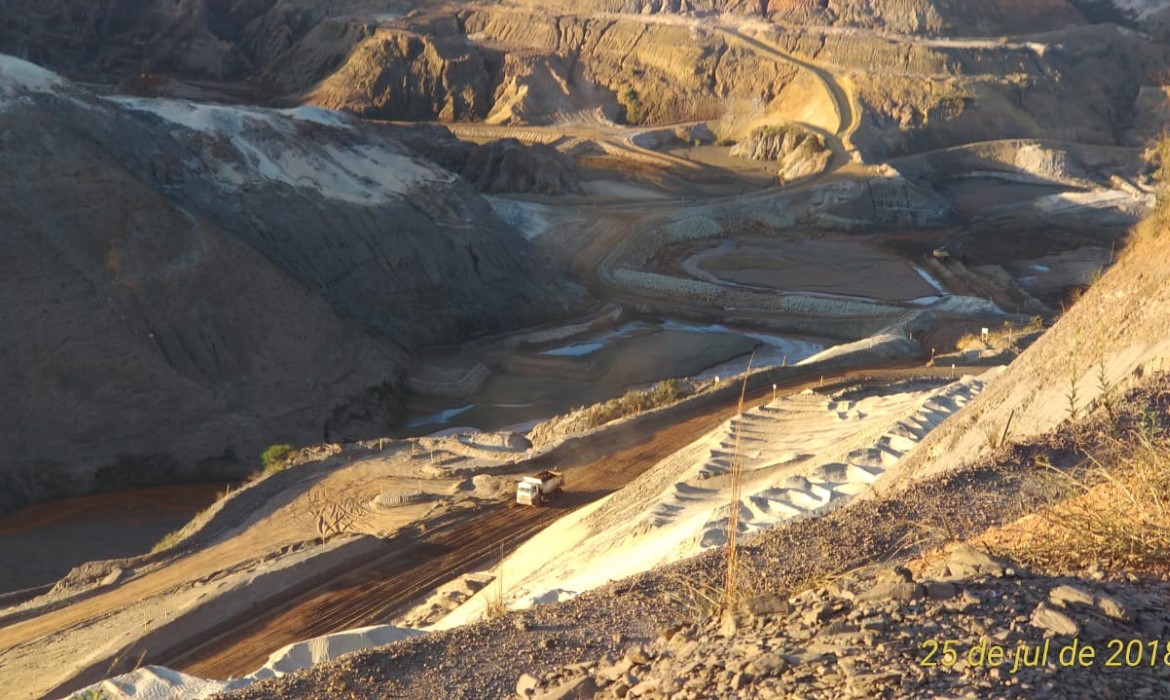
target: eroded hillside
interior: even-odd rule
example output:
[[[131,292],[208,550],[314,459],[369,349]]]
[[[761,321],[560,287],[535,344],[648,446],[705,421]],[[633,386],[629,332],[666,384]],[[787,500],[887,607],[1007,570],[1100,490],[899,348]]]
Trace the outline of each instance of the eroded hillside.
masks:
[[[80,11],[58,2],[33,13],[19,2],[3,8],[0,49],[87,79],[121,83],[120,90],[150,94],[198,90],[245,100],[309,101],[379,119],[478,121],[503,124],[545,124],[582,119],[652,124],[714,119],[720,138],[739,140],[760,124],[794,121],[841,137],[866,160],[997,138],[1044,137],[1105,144],[1133,144],[1142,138],[1127,131],[1166,101],[1138,95],[1170,65],[1159,29],[1168,12],[1163,3],[1109,3],[1102,0],[961,3],[948,0],[796,2],[641,2],[471,4],[454,7],[435,2],[265,3],[234,4],[194,0],[171,6],[116,1]],[[169,79],[196,81],[182,87]]]
[[[929,437],[920,449],[908,458],[905,469],[894,481],[899,482],[957,468],[993,453],[1001,437],[1024,439],[1049,431],[1066,422],[1072,422],[1094,410],[1110,411],[1124,393],[1147,377],[1165,371],[1170,361],[1170,340],[1164,331],[1170,302],[1170,235],[1163,215],[1156,215],[1139,227],[1117,261],[1051,329],[1004,372],[960,417]]]
[[[5,57],[0,65],[0,151],[7,166],[0,178],[4,275],[0,284],[5,322],[2,391],[20,399],[4,405],[1,443],[7,458],[0,509],[41,498],[138,483],[238,473],[269,442],[342,439],[385,430],[398,414],[402,363],[411,349],[536,322],[576,304],[579,294],[555,279],[532,257],[526,240],[497,218],[467,183],[402,146],[388,129],[359,125],[313,109],[284,112],[235,109],[178,102],[98,98],[33,65]]]

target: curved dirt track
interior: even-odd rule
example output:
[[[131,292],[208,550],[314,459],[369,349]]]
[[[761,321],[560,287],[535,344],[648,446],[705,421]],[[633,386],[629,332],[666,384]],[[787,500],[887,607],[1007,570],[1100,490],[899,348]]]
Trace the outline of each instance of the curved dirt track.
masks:
[[[850,95],[839,83],[832,73],[807,60],[798,57],[753,37],[747,36],[737,29],[721,26],[717,30],[730,39],[742,43],[757,53],[777,61],[790,64],[809,73],[821,83],[832,99],[838,123],[832,134],[821,134],[827,137],[828,144],[833,151],[839,167],[850,161],[848,153],[852,148],[851,137],[860,124],[860,115]]]
[[[262,665],[270,653],[290,643],[348,628],[383,623],[436,587],[459,574],[490,563],[566,513],[620,488],[664,458],[736,414],[735,404],[700,412],[648,433],[643,442],[569,469],[565,495],[547,508],[494,505],[465,520],[412,539],[387,542],[385,554],[349,574],[309,592],[291,597],[256,617],[228,621],[214,634],[188,643],[182,653],[146,658],[146,663],[161,663],[203,677],[225,678],[249,673]],[[950,376],[955,369],[911,368],[853,370],[825,383],[812,373],[785,381],[783,393],[793,393],[812,386],[887,381],[900,378]],[[753,393],[752,405],[771,399],[769,387]]]

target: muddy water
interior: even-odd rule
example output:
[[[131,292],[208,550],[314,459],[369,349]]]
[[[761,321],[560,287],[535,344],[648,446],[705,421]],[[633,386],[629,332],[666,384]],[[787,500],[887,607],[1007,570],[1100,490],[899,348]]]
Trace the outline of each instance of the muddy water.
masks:
[[[186,524],[192,516],[215,501],[219,493],[229,486],[228,482],[203,483],[139,488],[121,492],[55,500],[36,504],[0,517],[0,594],[50,584],[66,574],[71,568],[87,561],[124,557],[147,552],[163,535]]]
[[[541,372],[495,375],[481,394],[468,402],[434,402],[417,410],[414,423],[398,431],[400,435],[432,433],[454,425],[486,429],[515,428],[578,406],[605,400],[630,388],[668,377],[730,375],[742,370],[754,351],[754,366],[795,362],[821,349],[826,341],[788,336],[776,336],[718,326],[664,320],[631,322],[615,329],[525,351],[530,355],[552,359],[572,371],[555,377]],[[185,525],[194,514],[211,504],[228,483],[215,482],[154,487],[59,500],[33,505],[0,518],[0,595],[51,584],[81,563],[146,553],[164,534]]]
[[[730,376],[745,369],[750,357],[754,368],[797,362],[821,350],[830,340],[770,334],[712,324],[708,325],[668,319],[652,321],[632,321],[613,329],[568,339],[561,343],[521,351],[532,357],[554,362],[532,370],[496,373],[478,395],[468,400],[421,400],[414,402],[411,419],[396,432],[399,437],[424,435],[455,428],[526,430],[536,422],[581,406],[600,402],[669,377],[708,378]]]

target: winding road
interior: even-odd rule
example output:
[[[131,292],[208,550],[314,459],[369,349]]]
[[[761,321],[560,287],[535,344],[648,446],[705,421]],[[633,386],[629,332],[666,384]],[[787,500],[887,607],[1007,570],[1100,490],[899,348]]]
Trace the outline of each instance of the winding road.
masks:
[[[831,97],[837,116],[838,126],[832,134],[827,134],[807,123],[802,126],[820,132],[833,152],[836,163],[829,170],[841,167],[852,160],[856,151],[852,142],[852,137],[859,127],[861,120],[860,108],[852,91],[847,91],[832,72],[808,59],[799,57],[762,40],[746,35],[739,29],[721,25],[716,30],[732,41],[739,42],[759,54],[781,62],[796,66],[814,76],[822,85]]]
[[[262,665],[270,653],[289,643],[349,628],[386,622],[441,584],[462,573],[485,565],[565,514],[623,487],[649,468],[736,413],[734,400],[671,412],[657,423],[642,423],[640,429],[609,433],[603,438],[577,440],[575,449],[560,453],[555,464],[538,457],[526,465],[534,471],[552,465],[570,471],[566,496],[547,508],[520,508],[503,504],[484,507],[472,515],[426,531],[410,531],[385,541],[372,558],[325,582],[276,595],[261,612],[221,619],[213,629],[191,637],[171,639],[165,648],[145,649],[143,657],[112,658],[106,671],[113,674],[139,663],[167,665],[197,675],[219,678],[247,674]],[[181,563],[141,576],[65,608],[0,629],[0,662],[34,640],[94,625],[131,602],[168,593],[190,583],[192,572],[218,571],[220,549],[214,546],[186,557]],[[790,188],[703,199],[703,204],[746,202],[778,196],[818,183],[859,157],[852,138],[862,123],[862,110],[853,86],[820,61],[788,52],[734,23],[702,25],[757,54],[794,67],[813,77],[824,89],[833,106],[836,124],[828,130],[806,125],[823,136],[834,156],[828,172]],[[634,129],[603,125],[570,125],[543,127],[509,127],[474,124],[450,126],[462,138],[485,139],[510,138],[553,144],[567,138],[590,138],[613,156],[691,174],[704,168],[690,160],[639,146],[634,140],[639,133],[666,128]],[[598,276],[606,258],[618,244],[680,207],[672,201],[623,203],[604,207],[615,216],[594,221],[596,228],[573,261],[573,270],[599,297],[646,303],[632,292],[616,289]],[[949,376],[968,368],[923,368],[906,361],[821,378],[820,370],[795,371],[777,385],[787,393],[826,383],[888,382],[899,378]],[[755,387],[751,402],[756,405],[771,396],[771,383]],[[700,306],[683,300],[655,299],[664,309],[673,304],[694,311]],[[53,690],[64,693],[92,679],[72,678]],[[674,16],[669,21],[698,27],[701,20]],[[636,15],[620,15],[626,21],[664,21]]]

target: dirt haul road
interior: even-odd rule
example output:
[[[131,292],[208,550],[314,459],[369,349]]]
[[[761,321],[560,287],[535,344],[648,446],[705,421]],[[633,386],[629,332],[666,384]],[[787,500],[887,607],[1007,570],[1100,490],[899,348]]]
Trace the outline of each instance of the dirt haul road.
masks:
[[[696,439],[736,413],[736,406],[730,403],[689,416],[676,416],[671,423],[643,432],[643,441],[603,457],[585,453],[575,460],[570,456],[556,465],[567,469],[566,493],[548,507],[534,508],[500,504],[484,509],[479,514],[405,542],[388,541],[384,555],[340,579],[277,604],[258,617],[226,621],[214,634],[184,644],[182,653],[147,655],[145,663],[159,663],[202,677],[225,678],[247,674],[265,663],[270,653],[290,643],[349,628],[384,623],[441,584],[462,573],[491,563],[560,517],[625,485],[661,460]],[[781,385],[783,395],[798,392],[810,387],[883,382],[904,378],[953,376],[965,369],[908,367],[903,362],[887,365],[885,369],[851,371],[824,382],[814,373],[792,377]],[[749,405],[757,405],[771,399],[770,386],[751,395]],[[534,470],[550,466],[537,460],[531,465]]]

